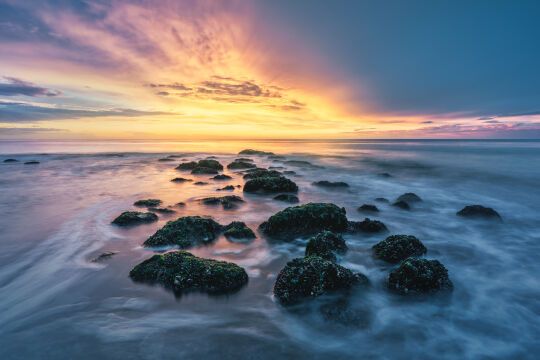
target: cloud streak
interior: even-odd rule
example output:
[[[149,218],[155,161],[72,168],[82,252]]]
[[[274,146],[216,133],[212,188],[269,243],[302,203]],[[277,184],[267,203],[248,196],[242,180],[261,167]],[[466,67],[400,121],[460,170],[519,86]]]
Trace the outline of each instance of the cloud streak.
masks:
[[[43,87],[38,86],[26,81],[13,77],[7,77],[5,76],[1,78],[4,80],[0,82],[0,96],[18,96],[41,97],[55,97],[60,95],[61,91],[51,89]]]

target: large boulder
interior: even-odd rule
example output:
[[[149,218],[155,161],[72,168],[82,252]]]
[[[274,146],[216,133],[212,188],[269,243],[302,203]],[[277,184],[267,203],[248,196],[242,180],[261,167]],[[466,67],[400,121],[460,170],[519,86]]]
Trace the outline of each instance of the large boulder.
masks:
[[[306,236],[313,235],[321,231],[326,230],[341,233],[347,231],[348,223],[345,209],[330,203],[309,203],[304,205],[287,208],[274,214],[265,222],[260,225],[261,230],[267,235],[275,237],[287,238],[291,239],[297,236]]]
[[[247,283],[248,276],[244,269],[233,263],[208,259],[199,258],[188,252],[180,250],[160,255],[155,255],[134,267],[131,271],[129,275],[134,281],[153,283],[159,283],[178,292],[182,292],[192,290],[196,290],[211,293],[228,293],[237,290]]]
[[[182,217],[174,221],[169,221],[164,227],[160,229],[142,244],[146,247],[153,247],[175,245],[181,248],[187,248],[199,244],[204,244],[213,241],[218,233],[222,230],[222,226],[218,223],[211,219],[197,216]]]
[[[147,223],[151,223],[158,220],[158,216],[150,212],[143,213],[143,212],[132,211],[128,211],[124,212],[112,221],[112,225],[113,224],[120,226],[127,226],[143,224]]]
[[[456,213],[456,215],[464,217],[475,218],[493,218],[501,220],[500,216],[495,210],[491,208],[478,205],[470,205],[465,207],[461,210]]]
[[[354,284],[367,283],[367,278],[361,274],[355,274],[350,270],[318,256],[311,256],[307,257],[292,259],[279,273],[275,282],[273,292],[282,305],[292,305],[297,303],[306,298],[314,298],[332,291],[350,289]]]
[[[298,186],[292,181],[284,177],[259,177],[248,180],[244,185],[243,191],[253,193],[267,193],[290,192],[298,192]]]
[[[352,233],[360,231],[371,233],[382,232],[388,230],[386,226],[381,222],[377,220],[373,220],[366,218],[362,221],[350,221],[348,225],[348,232],[352,232]]]
[[[199,160],[197,167],[209,168],[217,170],[223,170],[223,166],[216,160],[210,159],[205,159],[203,160]]]
[[[224,236],[228,238],[241,239],[253,239],[256,237],[254,232],[243,222],[234,221],[224,227]]]
[[[398,263],[407,258],[412,257],[416,257],[424,255],[427,251],[426,247],[415,236],[409,235],[392,235],[373,246],[373,254],[378,258],[391,263]]]
[[[324,259],[335,262],[337,258],[336,259],[336,254],[344,254],[348,249],[344,239],[340,234],[336,234],[332,232],[328,231],[322,231],[314,237],[310,238],[306,246],[305,256],[310,256],[312,255],[319,256]]]
[[[429,260],[421,258],[414,258],[410,257],[403,261],[399,267],[391,272],[388,279],[388,288],[404,295],[411,293],[431,293],[443,290],[453,290],[453,284],[449,278],[447,269],[437,260]]]

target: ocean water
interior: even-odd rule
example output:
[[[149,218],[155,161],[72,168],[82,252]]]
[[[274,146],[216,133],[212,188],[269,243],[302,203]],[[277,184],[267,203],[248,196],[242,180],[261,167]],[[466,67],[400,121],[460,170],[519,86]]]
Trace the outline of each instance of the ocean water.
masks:
[[[540,348],[540,142],[534,141],[348,141],[152,142],[0,141],[0,159],[15,158],[21,162],[0,164],[0,359],[338,359],[537,359]],[[297,239],[286,243],[268,239],[258,232],[255,241],[234,243],[221,236],[212,244],[188,250],[198,256],[233,261],[246,269],[250,282],[235,294],[214,296],[196,292],[178,296],[163,287],[131,282],[128,274],[133,266],[154,254],[152,250],[140,247],[144,240],[167,222],[186,215],[207,215],[224,224],[234,220],[245,221],[253,230],[271,215],[287,206],[267,196],[243,194],[240,188],[232,193],[244,197],[245,203],[233,210],[201,205],[197,200],[204,196],[225,195],[216,188],[244,183],[240,174],[225,170],[233,180],[216,182],[207,175],[182,174],[173,168],[180,162],[215,156],[226,165],[244,148],[272,151],[289,159],[306,160],[321,167],[294,167],[262,157],[253,157],[258,167],[281,166],[298,174],[289,177],[299,185],[299,202],[331,202],[346,208],[349,220],[361,220],[366,216],[355,209],[365,203],[376,204],[381,211],[373,217],[387,224],[389,234],[357,234],[345,236],[349,249],[340,264],[365,274],[372,281],[369,288],[356,289],[344,298],[331,294],[292,308],[283,308],[271,295],[277,273],[289,260],[303,255],[306,239]],[[453,293],[419,297],[405,297],[388,292],[385,281],[393,266],[372,259],[370,248],[390,234],[408,234],[417,236],[428,247],[427,259],[437,259],[445,265],[454,284]],[[132,202],[145,198],[160,198],[166,206],[182,201],[187,204],[171,215],[159,215],[159,222],[123,230],[109,223],[123,211],[133,209]],[[454,213],[469,204],[480,204],[495,208],[503,218],[503,223],[462,219]],[[392,201],[404,192],[414,192],[424,200],[408,212],[373,200],[380,196]],[[324,317],[320,308],[342,306],[345,301],[350,322]],[[315,180],[346,181],[351,187],[345,190],[326,190],[310,185]],[[206,186],[170,182],[176,175],[209,182]],[[117,255],[98,263],[90,261],[105,251],[116,251]],[[181,154],[174,162],[157,162],[160,157]],[[40,160],[40,165],[23,165],[28,160]]]

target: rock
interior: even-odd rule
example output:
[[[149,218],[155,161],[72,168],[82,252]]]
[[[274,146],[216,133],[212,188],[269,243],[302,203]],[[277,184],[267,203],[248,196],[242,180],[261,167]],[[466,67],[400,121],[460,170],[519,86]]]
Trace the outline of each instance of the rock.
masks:
[[[374,205],[368,204],[364,204],[357,209],[357,210],[361,212],[379,212],[379,209]]]
[[[205,182],[200,181],[196,182],[195,181],[194,185],[206,185],[209,183]]]
[[[348,231],[353,233],[359,231],[367,232],[372,233],[378,232],[387,231],[387,227],[381,222],[377,220],[373,220],[366,218],[362,221],[350,221],[348,225]]]
[[[183,183],[184,182],[190,182],[194,180],[180,177],[177,177],[173,179],[172,178],[171,182]]]
[[[192,170],[196,168],[198,164],[194,161],[190,161],[192,162],[183,163],[178,165],[175,169],[180,170]]]
[[[215,156],[210,156],[206,157],[206,159],[217,159],[217,157]]]
[[[182,207],[186,206],[185,202],[179,202],[175,204],[177,207]]]
[[[296,172],[295,171],[287,170],[288,171],[283,171],[283,174],[290,175],[296,175]]]
[[[202,167],[197,167],[191,171],[191,174],[207,174],[209,175],[218,174],[218,170],[212,168]]]
[[[268,159],[275,160],[281,160],[285,159],[285,156],[279,155],[270,155],[269,154]]]
[[[292,166],[301,167],[320,168],[324,168],[321,166],[315,165],[307,161],[299,160],[287,160],[289,161],[285,161],[284,164]]]
[[[393,176],[392,175],[388,173],[380,173],[377,175],[384,178],[388,178]]]
[[[221,188],[215,190],[217,191],[234,191],[234,186],[232,185],[228,185]]]
[[[212,159],[206,159],[202,160],[199,160],[197,167],[204,168],[208,168],[218,170],[223,170],[223,166],[217,161]]]
[[[415,236],[409,235],[393,235],[388,237],[384,240],[373,246],[373,252],[376,258],[392,263],[396,264],[409,257],[418,257],[424,255],[427,251],[426,247]]]
[[[326,230],[341,233],[347,230],[348,223],[345,209],[329,203],[309,203],[304,205],[287,208],[274,214],[265,222],[260,225],[261,230],[267,235],[275,237],[286,238],[292,239],[298,236],[306,236],[313,235],[321,231]]]
[[[289,194],[281,194],[276,196],[272,199],[276,200],[291,203],[297,203],[299,202],[299,198],[295,195]]]
[[[152,247],[172,245],[177,245],[181,248],[187,248],[199,244],[205,244],[214,240],[216,236],[221,230],[222,226],[213,220],[208,218],[204,218],[197,216],[182,217],[174,221],[169,221],[166,225],[151,236],[142,245],[146,247]]]
[[[228,175],[222,174],[218,174],[220,175],[217,175],[211,178],[214,180],[227,180],[232,179],[232,177]]]
[[[181,158],[186,156],[183,154],[181,155],[169,155],[168,158]]]
[[[429,260],[421,258],[408,258],[403,261],[399,267],[391,272],[388,279],[388,285],[389,289],[396,291],[401,294],[418,293],[431,293],[443,290],[450,291],[453,289],[453,284],[449,278],[447,269],[437,260]]]
[[[280,303],[284,305],[292,305],[297,303],[306,298],[314,298],[333,291],[350,289],[353,285],[368,281],[366,277],[360,274],[355,274],[350,270],[334,263],[317,256],[311,256],[307,257],[292,259],[279,273],[276,280],[273,291]]]
[[[171,158],[170,158],[161,158],[157,160],[160,162],[171,162],[175,160]]]
[[[480,205],[470,205],[465,207],[461,210],[456,213],[456,215],[464,217],[477,218],[496,218],[501,220],[500,215],[492,208],[485,207]]]
[[[235,162],[253,162],[253,159],[247,158],[238,158],[233,161]]]
[[[419,202],[423,200],[417,195],[413,193],[405,193],[398,197],[396,201],[404,201],[410,204],[410,203]]]
[[[244,149],[237,154],[242,155],[260,155],[258,156],[267,155],[274,155],[274,153],[250,149]]]
[[[242,177],[245,179],[253,179],[263,177],[280,177],[282,176],[280,172],[273,170],[261,169],[257,169],[253,171],[250,171]]]
[[[348,249],[344,239],[340,234],[336,234],[332,232],[328,231],[322,231],[314,237],[310,238],[306,246],[305,256],[310,256],[312,255],[319,256],[324,259],[335,262],[336,260],[336,254],[344,254]]]
[[[139,200],[133,203],[135,204],[132,205],[139,207],[154,207],[159,206],[162,202],[161,200],[157,199],[146,199],[144,200]]]
[[[256,237],[253,231],[243,222],[231,222],[229,225],[225,226],[224,236],[228,238],[245,239],[252,239]]]
[[[392,204],[392,206],[400,208],[406,210],[410,210],[410,207],[408,203],[404,201],[396,201],[396,202]]]
[[[112,221],[112,225],[113,224],[120,226],[124,226],[137,225],[141,224],[154,222],[158,220],[158,216],[150,212],[143,213],[143,212],[132,211],[128,211],[124,212]]]
[[[90,261],[95,263],[97,262],[101,262],[107,260],[116,254],[118,253],[115,251],[108,251],[110,252],[105,252],[101,254],[95,258]]]
[[[272,170],[279,170],[286,169],[282,166],[271,166],[267,169]]]
[[[230,169],[234,170],[239,169],[243,169],[256,168],[256,165],[250,162],[240,161],[236,161],[236,160],[227,165],[227,168]]]
[[[321,187],[332,188],[348,188],[349,186],[347,183],[343,182],[332,182],[324,180],[322,181],[313,182],[312,185]]]
[[[235,195],[227,195],[229,196],[215,197],[210,197],[201,199],[202,203],[206,205],[217,205],[221,204],[222,205],[224,209],[231,209],[235,207],[236,207],[236,203],[243,202],[245,201],[240,197]]]
[[[233,263],[208,259],[199,258],[188,252],[180,250],[160,255],[155,255],[134,267],[129,276],[135,281],[153,283],[159,283],[178,292],[193,290],[197,290],[212,293],[228,293],[238,289],[247,283],[248,276],[244,269]]]
[[[25,165],[31,165],[40,164],[40,162],[38,161],[32,160],[30,161],[24,162]]]
[[[167,208],[161,208],[149,207],[148,210],[150,211],[159,213],[164,214],[171,214],[176,212],[177,211]]]
[[[380,198],[375,198],[375,201],[380,202],[389,203],[389,200],[385,198],[379,197]]]
[[[371,317],[369,311],[352,307],[346,299],[340,298],[322,305],[319,309],[319,311],[325,321],[339,324],[351,328],[366,328],[370,325]]]
[[[284,177],[259,177],[248,180],[244,185],[243,191],[246,192],[272,193],[283,192],[292,192],[296,193],[298,190],[298,186],[292,181]]]
[[[10,158],[3,160],[4,163],[8,163],[19,162],[19,160],[11,158]]]

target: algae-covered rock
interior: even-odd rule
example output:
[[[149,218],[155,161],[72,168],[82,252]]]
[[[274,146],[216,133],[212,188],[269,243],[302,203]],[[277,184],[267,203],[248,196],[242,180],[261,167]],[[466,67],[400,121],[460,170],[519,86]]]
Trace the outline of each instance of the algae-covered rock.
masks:
[[[305,256],[317,255],[326,260],[332,261],[336,262],[336,254],[344,254],[347,250],[347,246],[344,239],[340,234],[336,234],[332,232],[328,231],[322,231],[314,237],[310,238],[306,246]]]
[[[163,208],[149,207],[148,210],[150,211],[159,213],[164,214],[171,214],[176,212],[175,210],[167,208]]]
[[[272,199],[289,203],[297,203],[299,202],[299,198],[295,195],[289,194],[281,194],[276,196]]]
[[[393,235],[388,237],[384,240],[373,246],[373,254],[378,258],[391,263],[398,263],[407,258],[412,257],[416,257],[424,255],[427,251],[426,247],[415,236],[409,235]]]
[[[379,210],[375,205],[369,204],[364,204],[357,209],[357,210],[361,212],[379,212]]]
[[[160,162],[171,162],[175,160],[172,158],[166,157],[168,158],[161,158],[157,160]]]
[[[293,238],[297,236],[307,235],[313,235],[321,231],[326,230],[332,231],[340,233],[347,230],[348,223],[345,209],[329,203],[309,203],[301,206],[290,207],[278,212],[270,217],[267,221],[260,225],[262,231],[269,236],[285,238]]]
[[[220,175],[215,175],[215,176],[211,178],[214,180],[219,180],[217,181],[226,180],[232,179],[232,177],[228,175],[222,174],[218,174]]]
[[[134,211],[128,211],[124,212],[112,221],[113,224],[120,226],[124,226],[137,225],[141,224],[154,222],[158,220],[158,216],[150,212],[145,213]]]
[[[183,163],[178,165],[175,169],[180,170],[192,170],[196,168],[198,164],[194,161],[189,162]]]
[[[396,201],[396,202],[392,204],[392,206],[400,208],[404,210],[410,210],[410,206],[409,205],[406,201],[400,200],[401,201]]]
[[[210,293],[227,293],[238,289],[247,283],[248,277],[244,269],[233,263],[208,259],[199,258],[188,252],[180,250],[160,255],[155,255],[134,267],[129,276],[135,281],[153,283],[159,283],[178,292],[193,290],[203,291]]]
[[[396,201],[404,201],[408,203],[421,202],[422,200],[419,196],[413,193],[405,193],[398,197]]]
[[[241,169],[245,169],[256,168],[256,165],[251,162],[241,161],[236,160],[227,165],[227,168],[233,170]]]
[[[235,189],[236,188],[232,185],[227,185],[222,188],[218,188],[217,191],[234,191]]]
[[[206,159],[202,160],[199,160],[197,167],[208,168],[209,168],[217,170],[223,170],[223,166],[216,160],[210,159]]]
[[[133,203],[135,204],[132,205],[139,207],[154,207],[159,206],[162,202],[161,200],[157,199],[145,199],[143,200],[139,200]]]
[[[181,183],[186,182],[190,182],[194,180],[190,179],[189,179],[181,177],[177,177],[173,179],[172,178],[171,182]]]
[[[221,225],[211,219],[194,216],[182,217],[174,221],[169,221],[166,225],[151,236],[142,245],[146,247],[152,247],[172,245],[176,245],[182,248],[187,248],[197,244],[201,244],[208,243],[214,240],[216,236],[222,229]]]
[[[235,207],[237,203],[243,202],[244,201],[241,197],[234,195],[227,195],[229,196],[215,197],[210,197],[201,199],[202,203],[206,205],[217,205],[221,204],[222,205],[224,209],[231,209]]]
[[[344,182],[334,182],[323,180],[321,181],[313,182],[312,185],[320,187],[331,188],[348,188],[349,186],[350,185]]]
[[[243,192],[248,192],[255,193],[253,192],[264,193],[291,192],[298,192],[298,186],[292,181],[284,177],[259,177],[248,180],[244,185]]]
[[[251,179],[263,177],[280,177],[282,176],[280,172],[274,170],[260,169],[255,169],[252,171],[250,171],[242,177],[245,179]]]
[[[209,175],[218,174],[218,170],[213,168],[204,167],[200,167],[198,166],[191,171],[191,175],[192,174]]]
[[[274,155],[274,153],[272,152],[267,152],[258,150],[248,149],[244,149],[237,154],[242,155],[257,155],[261,156],[266,155]]]
[[[301,160],[288,160],[284,162],[284,164],[297,167],[316,168],[322,168],[322,166],[315,165],[307,161]]]
[[[350,221],[348,225],[348,232],[355,232],[360,231],[372,233],[378,232],[387,231],[387,227],[381,222],[377,220],[373,220],[366,218],[362,221]]]
[[[282,269],[278,275],[275,283],[273,292],[282,305],[290,305],[295,304],[306,298],[314,298],[327,293],[338,290],[345,290],[351,288],[353,285],[367,282],[367,278],[363,275],[359,274],[355,274],[350,270],[318,256],[311,256],[307,257],[293,259]]]
[[[252,239],[256,237],[254,232],[243,222],[234,221],[224,227],[224,236],[228,238],[243,239]]]
[[[500,215],[492,208],[486,207],[479,205],[470,205],[465,207],[461,210],[456,213],[456,215],[464,217],[475,218],[492,218],[501,219]]]
[[[401,294],[418,293],[431,293],[444,290],[449,291],[453,289],[453,284],[449,278],[447,269],[437,260],[429,260],[421,258],[414,258],[410,257],[403,261],[399,267],[391,272],[388,279],[388,285],[389,289],[396,291]]]

